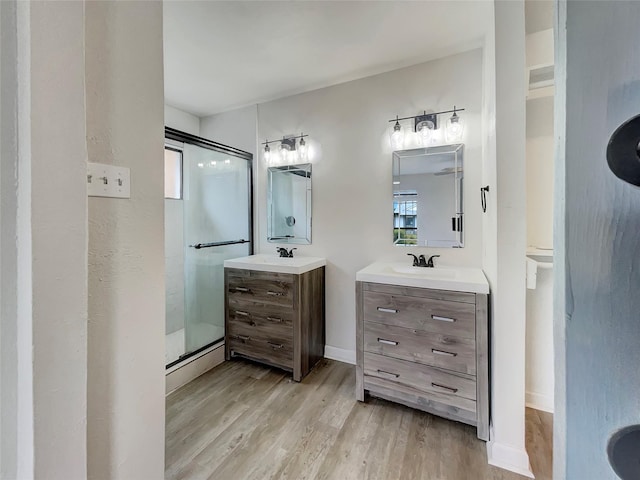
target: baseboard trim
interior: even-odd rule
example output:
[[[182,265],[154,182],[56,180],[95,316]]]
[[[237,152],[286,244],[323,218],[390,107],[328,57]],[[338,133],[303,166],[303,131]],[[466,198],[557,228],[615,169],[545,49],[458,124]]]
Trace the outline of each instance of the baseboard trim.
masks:
[[[352,350],[343,349],[336,347],[325,345],[325,350],[324,357],[330,359],[335,360],[354,365],[356,364],[356,352]]]
[[[552,396],[539,394],[534,392],[526,392],[525,401],[526,406],[530,408],[554,414],[554,401]]]
[[[487,444],[487,455],[489,464],[530,478],[535,478],[530,466],[529,457],[526,450],[513,447],[509,445],[498,443],[490,440]]]
[[[185,364],[181,364],[177,365],[167,372],[165,379],[166,387],[165,394],[168,395],[213,368],[219,365],[225,361],[224,352],[224,341],[197,355],[188,359]]]

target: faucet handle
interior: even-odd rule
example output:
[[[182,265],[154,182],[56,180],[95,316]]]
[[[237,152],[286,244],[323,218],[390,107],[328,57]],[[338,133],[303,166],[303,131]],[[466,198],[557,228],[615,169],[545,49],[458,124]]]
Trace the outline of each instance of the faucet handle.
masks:
[[[288,253],[288,257],[293,258],[294,256],[293,252],[295,252],[293,251],[298,249],[295,247],[293,248],[291,248]]]
[[[413,254],[409,253],[407,253],[408,256],[412,256],[413,258],[413,266],[419,266],[419,261],[417,256]]]
[[[434,268],[434,264],[433,260],[434,258],[438,258],[441,256],[439,255],[433,255],[428,259],[427,263],[427,267],[432,268]]]

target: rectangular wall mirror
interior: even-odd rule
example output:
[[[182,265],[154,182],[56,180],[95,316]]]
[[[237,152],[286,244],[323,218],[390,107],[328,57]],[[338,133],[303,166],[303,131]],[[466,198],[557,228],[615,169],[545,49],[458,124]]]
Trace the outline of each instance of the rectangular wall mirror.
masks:
[[[276,166],[268,169],[268,211],[267,215],[268,229],[268,241],[274,243],[311,244],[312,207],[311,203],[312,187],[311,174],[313,165],[308,164]]]
[[[452,248],[460,248],[464,247],[463,194],[463,144],[450,145],[404,150],[393,152],[393,236],[395,245]]]

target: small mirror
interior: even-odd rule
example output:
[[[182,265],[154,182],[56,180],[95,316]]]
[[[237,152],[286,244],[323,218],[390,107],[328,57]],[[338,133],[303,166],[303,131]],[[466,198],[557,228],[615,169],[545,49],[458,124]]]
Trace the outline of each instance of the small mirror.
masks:
[[[274,243],[311,244],[311,195],[312,191],[311,182],[311,163],[306,164],[277,166],[268,168],[268,241]]]
[[[397,151],[393,152],[393,232],[394,244],[398,246],[413,246],[455,248],[463,248],[463,144],[441,146]]]

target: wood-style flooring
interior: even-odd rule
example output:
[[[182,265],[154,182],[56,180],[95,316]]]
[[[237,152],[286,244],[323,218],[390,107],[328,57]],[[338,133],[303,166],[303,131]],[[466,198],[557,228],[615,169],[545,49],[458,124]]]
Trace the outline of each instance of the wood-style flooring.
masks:
[[[215,480],[311,479],[324,480],[373,479],[388,480],[513,480],[525,478],[487,464],[485,443],[477,439],[474,428],[382,400],[370,398],[365,404],[355,401],[355,366],[324,359],[301,383],[294,383],[286,372],[239,360],[224,363],[167,397],[166,430],[166,479]],[[532,466],[537,479],[551,480],[551,444],[550,415],[531,410],[527,412],[528,444]]]

